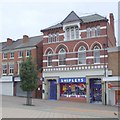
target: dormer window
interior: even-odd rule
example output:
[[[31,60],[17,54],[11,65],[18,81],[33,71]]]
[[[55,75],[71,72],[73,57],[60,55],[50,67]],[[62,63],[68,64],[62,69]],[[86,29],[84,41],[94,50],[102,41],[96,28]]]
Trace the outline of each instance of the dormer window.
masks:
[[[65,30],[65,34],[66,32],[65,36],[66,34],[65,39],[66,41],[70,40],[79,39],[79,30],[78,26],[69,26],[71,27],[67,27]]]

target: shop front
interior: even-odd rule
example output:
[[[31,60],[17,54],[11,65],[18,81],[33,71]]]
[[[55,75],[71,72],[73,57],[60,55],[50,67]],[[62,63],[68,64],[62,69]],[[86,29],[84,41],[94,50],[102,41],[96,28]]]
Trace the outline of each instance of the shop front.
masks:
[[[84,77],[82,78],[59,78],[60,90],[60,100],[62,100],[75,101],[86,102],[86,78]]]
[[[101,78],[91,78],[90,81],[90,103],[99,103],[97,102],[102,103],[102,87]]]
[[[13,95],[13,77],[11,76],[2,76],[0,79],[0,83],[2,86],[2,95],[14,96]]]
[[[107,103],[108,105],[112,105],[113,107],[113,105],[120,106],[120,100],[119,102],[120,96],[120,77],[116,76],[112,76],[114,77],[109,77],[103,78],[103,81],[106,81],[106,86],[107,86],[106,90],[107,94]]]

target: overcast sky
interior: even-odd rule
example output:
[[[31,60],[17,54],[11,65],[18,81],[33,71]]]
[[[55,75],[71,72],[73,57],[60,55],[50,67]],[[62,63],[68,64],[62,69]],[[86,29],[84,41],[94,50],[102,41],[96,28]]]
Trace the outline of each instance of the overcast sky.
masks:
[[[97,13],[105,17],[109,18],[109,13],[113,13],[114,14],[116,31],[116,36],[117,36],[118,16],[118,1],[116,0],[99,0],[102,2],[89,1],[88,3],[88,0],[84,0],[84,2],[81,2],[81,0],[61,0],[56,2],[53,0],[49,0],[49,2],[46,0],[39,2],[41,1],[35,0],[26,0],[25,2],[21,0],[16,1],[14,0],[2,0],[1,4],[0,5],[0,21],[1,25],[0,30],[0,41],[6,41],[7,38],[11,38],[14,40],[18,40],[16,39],[22,38],[23,35],[27,35],[31,37],[34,36],[40,35],[41,34],[40,30],[58,23],[59,22],[61,22],[71,11],[75,11],[78,16],[84,16]]]

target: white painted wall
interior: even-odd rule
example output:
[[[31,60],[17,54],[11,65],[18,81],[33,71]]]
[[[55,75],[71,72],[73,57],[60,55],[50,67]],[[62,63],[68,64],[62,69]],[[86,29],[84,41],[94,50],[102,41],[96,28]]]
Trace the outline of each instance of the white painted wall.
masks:
[[[43,72],[43,77],[53,77],[51,76],[55,77],[53,76],[59,76],[60,78],[64,78],[77,77],[83,77],[90,76],[94,76],[98,75],[96,76],[104,75],[104,70],[102,69],[94,69],[96,70],[92,69],[94,70],[81,70],[71,71],[73,70],[69,71],[57,71],[47,72]]]

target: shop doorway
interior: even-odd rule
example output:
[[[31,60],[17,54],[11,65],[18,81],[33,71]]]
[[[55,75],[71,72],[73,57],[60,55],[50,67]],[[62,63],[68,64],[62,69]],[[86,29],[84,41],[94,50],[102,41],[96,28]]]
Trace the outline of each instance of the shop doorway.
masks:
[[[49,84],[49,92],[48,97],[49,95],[49,99],[53,100],[57,100],[57,87],[56,80],[48,80]]]
[[[91,78],[90,81],[90,103],[102,103],[102,88],[101,79],[95,78]]]

